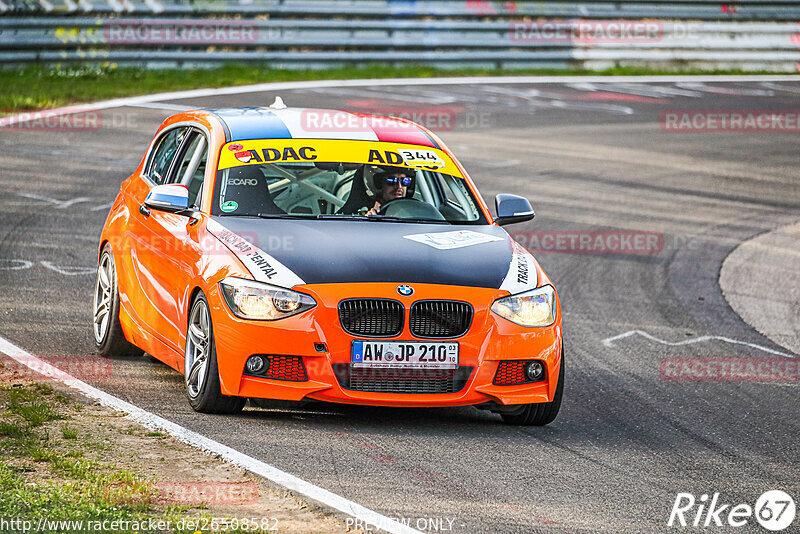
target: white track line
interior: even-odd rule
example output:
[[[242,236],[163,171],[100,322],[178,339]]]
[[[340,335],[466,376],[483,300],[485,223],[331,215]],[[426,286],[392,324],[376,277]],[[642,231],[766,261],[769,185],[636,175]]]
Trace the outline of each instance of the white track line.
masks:
[[[108,407],[128,414],[129,418],[149,428],[165,431],[178,440],[200,449],[217,455],[231,463],[263,477],[283,487],[303,495],[355,518],[362,522],[391,533],[406,534],[422,534],[420,532],[367,508],[249,456],[200,434],[163,418],[96,388],[64,372],[0,337],[0,351],[21,364],[46,377],[61,382]]]
[[[673,346],[681,346],[714,340],[751,347],[768,353],[788,358],[796,358],[796,355],[777,351],[760,345],[720,336],[713,336],[707,335],[677,342],[671,342],[661,339],[641,330],[632,330],[621,334],[602,340],[603,345],[607,347],[613,347],[615,341],[637,335],[664,345]]]
[[[0,128],[13,125],[20,121],[30,120],[32,116],[44,116],[48,117],[127,106],[133,106],[162,101],[272,91],[319,88],[344,87],[378,87],[399,85],[408,86],[443,85],[528,84],[577,83],[623,83],[628,82],[647,83],[664,82],[668,83],[679,82],[761,82],[800,81],[800,75],[756,75],[752,76],[730,75],[620,76],[577,76],[494,76],[472,77],[418,78],[334,80],[275,82],[232,87],[189,90],[115,99],[82,105],[77,105],[0,117]]]

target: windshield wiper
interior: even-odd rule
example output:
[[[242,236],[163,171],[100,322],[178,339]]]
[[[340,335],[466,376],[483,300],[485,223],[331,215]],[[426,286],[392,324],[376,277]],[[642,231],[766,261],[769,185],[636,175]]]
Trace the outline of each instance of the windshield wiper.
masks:
[[[445,224],[450,224],[447,220],[435,219],[413,218],[407,218],[392,216],[381,216],[380,215],[376,216],[368,217],[373,220],[391,222],[405,222],[422,223]]]
[[[326,220],[330,219],[333,220],[337,219],[348,220],[364,220],[367,218],[361,215],[343,214],[339,215],[335,214],[318,214],[315,219]]]
[[[433,219],[405,218],[392,216],[374,215],[367,216],[361,215],[349,215],[345,214],[341,215],[321,214],[316,216],[317,219],[332,220],[339,219],[378,222],[415,222],[432,223],[451,224],[445,220]]]
[[[260,218],[267,219],[298,219],[309,220],[315,218],[309,215],[287,214],[258,213],[256,216]]]
[[[299,218],[306,219],[310,219],[314,217],[306,217],[290,214],[274,214],[260,213],[256,214],[248,213],[223,213],[218,216],[225,217],[252,218],[261,218],[270,219],[274,218],[277,219],[284,218],[299,219]]]
[[[383,216],[379,215],[369,216],[345,214],[338,215],[334,214],[319,214],[315,215],[311,214],[306,215],[292,214],[283,214],[260,213],[256,214],[223,214],[227,217],[256,217],[266,219],[322,220],[352,220],[376,222],[401,222],[443,224],[452,224],[445,220],[433,219],[411,218],[405,218],[393,216]]]
[[[349,215],[319,214],[316,215],[312,214],[305,215],[293,214],[280,214],[260,213],[255,216],[262,218],[269,219],[292,219],[313,220],[318,219],[347,220],[366,220],[366,217],[357,215]]]

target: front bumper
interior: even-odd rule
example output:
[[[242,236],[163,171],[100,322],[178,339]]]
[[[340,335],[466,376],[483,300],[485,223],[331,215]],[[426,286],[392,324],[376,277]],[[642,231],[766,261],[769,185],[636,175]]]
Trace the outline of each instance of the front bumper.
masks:
[[[560,303],[556,300],[556,319],[552,326],[539,328],[522,327],[497,316],[489,311],[492,301],[508,293],[496,289],[420,284],[414,284],[414,294],[409,297],[398,296],[396,283],[368,283],[364,284],[316,284],[294,288],[314,297],[318,306],[301,314],[274,322],[243,320],[232,316],[217,287],[208,294],[214,329],[222,392],[227,395],[296,401],[310,399],[341,403],[382,406],[462,406],[493,402],[506,405],[548,402],[552,400],[558,379],[562,342]],[[334,365],[350,363],[352,340],[365,338],[346,333],[339,323],[338,306],[340,301],[354,296],[369,298],[388,298],[402,302],[406,309],[406,323],[400,335],[386,339],[408,341],[426,341],[411,334],[408,325],[408,310],[413,302],[428,299],[468,301],[474,308],[472,323],[467,333],[459,338],[427,341],[455,341],[459,342],[459,366],[472,368],[462,388],[454,393],[382,393],[343,388],[334,371]],[[302,357],[308,376],[307,381],[285,381],[243,375],[245,362],[253,353]],[[493,381],[499,364],[504,360],[534,360],[545,362],[546,380],[536,383],[513,385],[494,385]],[[319,344],[325,344],[325,352],[316,351]]]

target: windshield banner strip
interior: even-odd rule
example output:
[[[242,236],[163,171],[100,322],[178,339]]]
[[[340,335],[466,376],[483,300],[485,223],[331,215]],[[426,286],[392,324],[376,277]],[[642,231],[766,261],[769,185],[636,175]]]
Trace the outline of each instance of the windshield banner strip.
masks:
[[[396,166],[400,166],[439,172],[461,178],[462,174],[449,155],[438,149],[408,144],[369,141],[314,139],[270,139],[268,140],[247,140],[228,143],[222,149],[219,166],[220,170],[246,165],[255,165],[267,163],[300,163],[333,162]]]

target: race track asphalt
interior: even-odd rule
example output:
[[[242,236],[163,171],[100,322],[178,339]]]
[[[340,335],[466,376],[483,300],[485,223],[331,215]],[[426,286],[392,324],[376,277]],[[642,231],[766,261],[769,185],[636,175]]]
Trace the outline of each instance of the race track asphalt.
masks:
[[[786,350],[757,333],[727,306],[717,283],[721,263],[738,242],[800,218],[798,132],[676,133],[663,129],[662,112],[669,110],[800,110],[799,82],[682,83],[590,83],[354,87],[280,91],[288,105],[385,111],[412,108],[437,131],[465,165],[490,205],[500,191],[528,196],[537,212],[536,220],[508,229],[527,242],[566,230],[595,237],[647,231],[662,236],[656,249],[616,255],[594,250],[533,251],[560,291],[564,314],[567,377],[562,410],[556,422],[542,429],[505,426],[498,416],[471,408],[399,409],[315,405],[300,409],[247,409],[241,416],[210,416],[193,413],[185,400],[182,377],[151,357],[113,360],[111,370],[84,377],[95,386],[390,517],[435,519],[456,532],[668,532],[667,520],[677,493],[719,494],[723,503],[752,503],[766,490],[781,489],[800,499],[800,381],[667,381],[660,371],[664,358],[771,358]],[[269,105],[276,93],[264,92],[180,100],[103,111],[103,125],[95,131],[0,131],[0,335],[38,356],[89,362],[96,357],[89,328],[97,242],[109,205],[122,181],[135,169],[156,127],[176,108]],[[722,336],[748,345],[716,339],[675,345],[702,336]],[[603,340],[638,329],[653,338],[636,334],[605,344]],[[748,527],[726,531],[755,532],[760,528],[752,518]]]

